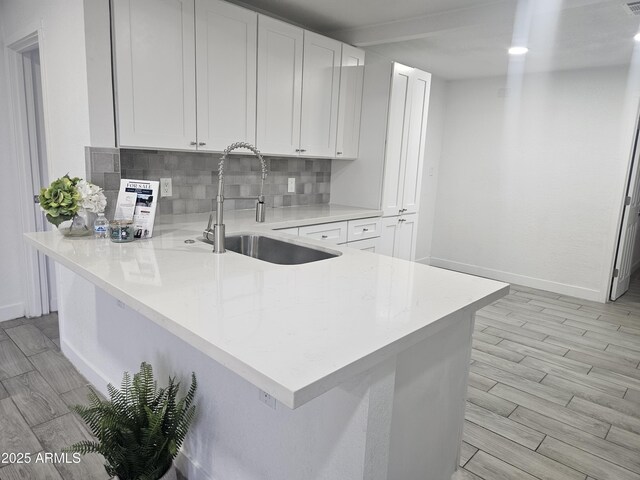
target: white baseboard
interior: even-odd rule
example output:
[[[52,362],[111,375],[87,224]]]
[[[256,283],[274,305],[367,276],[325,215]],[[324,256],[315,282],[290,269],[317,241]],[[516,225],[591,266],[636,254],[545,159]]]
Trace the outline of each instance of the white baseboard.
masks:
[[[0,306],[0,322],[14,319],[19,318],[25,316],[25,308],[23,303],[12,304],[8,305]]]
[[[514,283],[529,287],[548,291],[561,294],[603,303],[606,301],[606,292],[586,288],[547,280],[488,268],[476,265],[462,263],[440,258],[430,257],[430,265],[469,274],[488,278],[509,283]]]
[[[100,369],[90,362],[82,355],[77,353],[69,343],[61,339],[61,350],[67,358],[75,367],[91,384],[94,388],[108,398],[107,384],[112,383],[119,387],[119,380],[115,382],[108,379]],[[183,452],[179,452],[174,465],[188,478],[208,480],[213,480],[213,478]]]

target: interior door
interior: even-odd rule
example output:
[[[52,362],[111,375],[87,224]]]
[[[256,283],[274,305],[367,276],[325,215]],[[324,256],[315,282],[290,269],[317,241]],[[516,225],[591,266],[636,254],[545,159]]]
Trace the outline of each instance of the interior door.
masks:
[[[638,144],[640,132],[637,125],[632,156],[633,159],[627,192],[627,202],[629,204],[625,206],[622,224],[621,227],[617,252],[614,276],[612,283],[610,298],[614,300],[618,298],[628,290],[632,271],[632,263],[638,225],[638,216],[640,212],[640,184],[639,151]]]

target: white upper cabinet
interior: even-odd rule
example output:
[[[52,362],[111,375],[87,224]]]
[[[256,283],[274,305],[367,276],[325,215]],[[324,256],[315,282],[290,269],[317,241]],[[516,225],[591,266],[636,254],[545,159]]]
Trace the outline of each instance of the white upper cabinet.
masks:
[[[196,116],[194,18],[194,0],[113,0],[115,50],[116,101],[118,113],[119,146],[139,146],[172,149],[196,149]]]
[[[304,34],[302,29],[259,14],[258,21],[258,64],[257,133],[256,144],[263,154],[274,154],[295,155],[299,153],[302,90],[303,44]]]
[[[197,126],[198,150],[222,151],[231,143],[242,141],[255,144],[257,37],[257,13],[220,0],[196,0],[196,60],[197,82]]]
[[[384,216],[406,213],[415,213],[418,209],[425,141],[430,85],[430,74],[395,62],[393,68],[389,109],[382,201]]]
[[[335,157],[338,111],[338,103],[341,57],[341,43],[337,41],[305,30],[304,35],[304,49],[301,126],[300,133],[300,155],[316,157]]]
[[[358,149],[360,134],[360,128],[364,75],[365,51],[343,43],[342,48],[339,98],[336,149],[336,158],[354,159],[358,157]]]
[[[362,94],[364,52],[334,40],[220,0],[113,0],[114,62],[118,132],[118,144],[123,147],[186,150],[221,151],[234,142],[242,141],[257,145],[264,154],[293,156],[357,158]]]

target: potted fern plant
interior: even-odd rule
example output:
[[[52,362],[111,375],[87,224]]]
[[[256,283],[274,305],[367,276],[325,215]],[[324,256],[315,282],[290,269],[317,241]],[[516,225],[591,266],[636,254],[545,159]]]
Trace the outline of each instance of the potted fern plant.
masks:
[[[86,423],[95,437],[96,441],[81,441],[70,446],[64,451],[85,454],[93,452],[101,454],[105,459],[105,469],[110,476],[116,476],[120,480],[172,480],[177,478],[173,462],[184,440],[195,413],[194,398],[197,386],[196,378],[193,372],[190,387],[185,396],[178,399],[180,383],[175,381],[175,377],[169,377],[168,387],[158,389],[151,365],[143,361],[138,372],[131,377],[127,371],[123,375],[121,389],[108,385],[110,400],[102,400],[91,387],[88,396],[89,406],[77,405],[72,407]]]

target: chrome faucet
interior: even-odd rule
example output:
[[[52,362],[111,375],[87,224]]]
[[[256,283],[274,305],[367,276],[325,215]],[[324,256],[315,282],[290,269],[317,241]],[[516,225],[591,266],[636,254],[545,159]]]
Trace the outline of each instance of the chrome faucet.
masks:
[[[243,142],[238,142],[228,146],[224,151],[218,165],[218,175],[219,179],[218,186],[218,193],[216,197],[217,206],[216,215],[216,220],[212,231],[213,213],[210,215],[208,225],[204,233],[205,238],[210,239],[209,235],[213,232],[214,249],[214,253],[225,253],[225,226],[223,222],[224,194],[223,195],[224,181],[224,163],[227,158],[228,154],[237,149],[242,148],[250,150],[259,160],[261,164],[261,179],[260,192],[257,198],[256,211],[256,222],[265,222],[265,207],[263,191],[264,187],[264,181],[267,175],[266,163],[258,150],[250,144]],[[225,197],[228,199],[248,199],[256,197]]]

